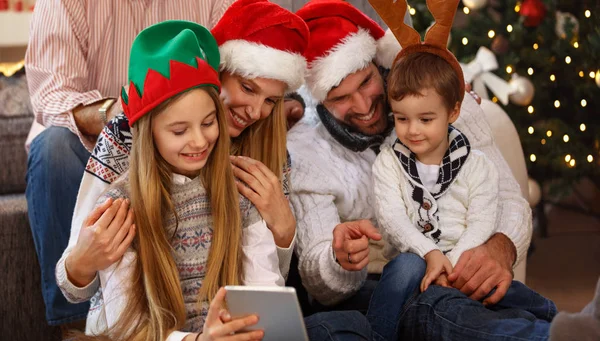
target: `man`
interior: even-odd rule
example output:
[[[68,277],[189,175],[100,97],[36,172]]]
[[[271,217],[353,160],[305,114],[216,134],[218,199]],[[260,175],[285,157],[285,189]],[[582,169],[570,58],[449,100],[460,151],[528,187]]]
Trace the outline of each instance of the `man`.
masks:
[[[288,133],[288,147],[292,160],[292,193],[290,198],[297,218],[297,252],[302,283],[312,297],[321,304],[331,307],[349,303],[356,309],[365,310],[373,283],[366,282],[369,259],[369,241],[381,238],[375,226],[371,182],[371,168],[380,144],[390,135],[392,128],[385,96],[385,75],[400,47],[392,35],[386,35],[377,24],[347,3],[337,0],[310,2],[296,13],[308,23],[311,34],[307,59],[309,63],[307,86],[317,103],[316,112],[321,121],[314,125],[301,122]],[[474,99],[466,96],[461,109],[461,115],[455,126],[468,136],[473,146],[486,154],[498,168],[501,179],[499,214],[495,233],[484,245],[463,253],[449,279],[455,288],[475,300],[480,300],[496,289],[486,300],[490,305],[500,301],[512,281],[512,268],[521,261],[526,254],[531,236],[531,212],[525,199],[521,196],[519,187],[491,137],[491,131]]]
[[[108,120],[122,111],[118,99],[121,87],[126,81],[130,47],[135,36],[147,26],[169,19],[180,19],[194,21],[212,29],[233,0],[123,1],[85,1],[65,0],[61,1],[39,0],[36,5],[32,21],[29,44],[25,59],[25,64],[33,108],[38,122],[47,128],[32,141],[29,155],[26,193],[31,227],[42,273],[42,287],[47,319],[50,325],[57,325],[85,319],[89,304],[70,305],[56,286],[54,270],[57,262],[67,245],[76,198],[84,169],[98,135]]]

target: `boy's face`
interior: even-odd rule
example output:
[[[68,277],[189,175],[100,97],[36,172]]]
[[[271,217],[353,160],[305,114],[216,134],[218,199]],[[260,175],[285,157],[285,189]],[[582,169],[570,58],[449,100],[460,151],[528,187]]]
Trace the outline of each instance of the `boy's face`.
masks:
[[[459,114],[460,107],[458,102],[450,111],[444,104],[442,99],[433,88],[427,88],[420,91],[423,96],[405,96],[401,101],[389,100],[394,117],[395,129],[398,139],[412,151],[422,163],[433,165],[439,165],[448,147],[448,125],[456,121]]]

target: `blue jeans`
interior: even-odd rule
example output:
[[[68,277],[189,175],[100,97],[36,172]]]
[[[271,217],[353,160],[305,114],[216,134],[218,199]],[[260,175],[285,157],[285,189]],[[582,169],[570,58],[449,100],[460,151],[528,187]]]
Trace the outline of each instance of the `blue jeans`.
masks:
[[[367,320],[364,315],[357,311],[334,311],[330,312],[323,312],[314,314],[305,318],[305,324],[308,336],[310,341],[355,341],[372,340],[371,333],[371,328]]]
[[[55,266],[67,246],[70,234],[71,222],[77,195],[86,164],[90,154],[84,147],[77,136],[64,127],[49,127],[32,141],[28,161],[26,197],[27,198],[29,219],[38,259],[41,269],[41,277],[42,293],[46,307],[46,317],[49,324],[54,325],[85,319],[88,311],[89,303],[72,304],[67,301],[57,286],[55,276]]]
[[[390,341],[398,339],[398,328],[405,303],[410,299],[418,294],[421,281],[425,273],[426,267],[425,261],[420,257],[411,253],[402,253],[386,264],[383,270],[381,278],[372,295],[368,311],[367,316],[372,328],[374,340],[383,340]]]
[[[409,302],[400,321],[399,336],[406,340],[464,340],[468,341],[473,340],[513,341],[522,340],[547,340],[549,336],[550,323],[556,312],[556,307],[553,302],[543,297],[519,282],[513,281],[507,295],[497,304],[486,308],[482,303],[471,299],[456,289],[433,286]]]

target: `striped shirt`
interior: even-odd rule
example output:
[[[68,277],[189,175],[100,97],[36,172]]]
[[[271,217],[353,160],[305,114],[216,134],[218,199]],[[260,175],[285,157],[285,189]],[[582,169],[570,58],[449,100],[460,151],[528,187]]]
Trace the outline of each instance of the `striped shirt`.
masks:
[[[82,135],[75,123],[72,110],[79,105],[88,105],[108,97],[119,97],[121,88],[127,81],[127,70],[131,45],[139,32],[146,27],[165,20],[176,19],[192,21],[211,29],[216,24],[233,0],[37,0],[30,28],[29,46],[26,53],[25,64],[32,105],[37,121],[45,126],[59,126],[68,128],[79,137],[88,150],[92,149],[95,141],[90,141]]]

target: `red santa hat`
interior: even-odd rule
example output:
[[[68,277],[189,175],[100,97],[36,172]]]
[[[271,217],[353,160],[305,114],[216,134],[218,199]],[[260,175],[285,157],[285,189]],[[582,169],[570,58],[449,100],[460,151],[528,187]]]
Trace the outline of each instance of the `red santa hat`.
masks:
[[[303,55],[307,47],[309,32],[305,23],[300,17],[278,5],[265,0],[240,0],[233,3],[224,14],[222,18],[212,30],[213,35],[218,43],[221,56],[221,69],[249,78],[259,77],[279,80],[285,82],[288,86],[288,91],[296,91],[304,82],[306,60]]]
[[[323,101],[332,88],[339,85],[341,81],[349,75],[368,66],[370,62],[374,61],[381,66],[390,68],[396,55],[400,50],[400,46],[391,32],[386,32],[375,22],[352,5],[342,0],[312,0],[295,13],[304,20],[308,26],[310,33],[308,48],[305,54],[308,63],[307,84],[313,96],[319,101]]]

